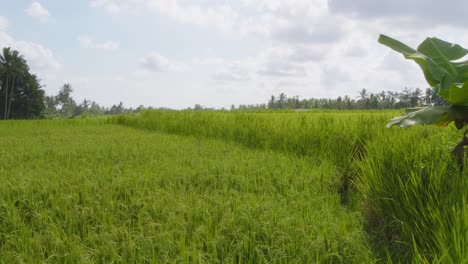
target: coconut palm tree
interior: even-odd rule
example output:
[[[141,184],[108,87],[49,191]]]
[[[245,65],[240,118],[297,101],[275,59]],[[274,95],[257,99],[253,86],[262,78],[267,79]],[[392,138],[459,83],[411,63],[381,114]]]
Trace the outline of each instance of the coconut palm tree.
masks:
[[[363,100],[367,98],[369,94],[368,95],[368,91],[364,88],[359,92],[359,98]]]
[[[279,108],[285,108],[286,104],[287,97],[286,96],[284,93],[281,93],[278,98],[277,103],[279,104]]]
[[[11,105],[14,95],[15,83],[18,79],[23,77],[25,73],[29,70],[25,60],[16,50],[12,50],[8,47],[3,49],[1,54],[0,52],[0,64],[2,69],[1,74],[5,79],[5,83],[2,89],[4,92],[4,120],[8,119],[9,115],[9,109],[11,109]]]
[[[28,85],[28,82],[26,82],[26,78],[29,73],[29,68],[23,56],[19,55],[18,51],[14,50],[16,51],[13,51],[13,79],[12,84],[10,88],[10,95],[8,99],[7,118],[8,120],[10,117],[11,106],[16,94],[19,87],[20,86],[24,87],[24,86]]]
[[[64,116],[71,117],[73,114],[74,108],[76,107],[76,103],[71,96],[72,92],[73,94],[73,89],[72,87],[69,83],[65,83],[61,88],[57,96],[57,100],[61,105],[61,114]]]
[[[268,108],[272,109],[276,108],[275,104],[276,104],[275,98],[276,99],[274,95],[273,94],[270,98],[270,100],[268,102]]]
[[[410,93],[410,101],[411,107],[419,106],[420,104],[421,99],[423,92],[420,88],[416,88],[415,90]]]
[[[10,48],[4,48],[2,53],[0,55],[0,63],[2,71],[1,72],[5,79],[5,83],[2,88],[4,96],[4,119],[6,119],[7,111],[8,90],[9,84],[9,74],[11,70],[11,52]]]

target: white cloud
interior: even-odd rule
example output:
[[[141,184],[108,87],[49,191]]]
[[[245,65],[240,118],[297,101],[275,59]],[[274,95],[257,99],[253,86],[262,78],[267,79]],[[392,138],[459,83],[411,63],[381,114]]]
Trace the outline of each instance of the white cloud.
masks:
[[[352,79],[349,73],[339,67],[335,66],[330,66],[332,67],[324,67],[322,72],[321,79],[321,83],[323,84],[330,89],[330,88],[334,88],[338,85],[351,81]]]
[[[212,77],[216,80],[221,81],[238,81],[267,79],[280,80],[284,83],[284,78],[305,79],[310,77],[310,72],[314,70],[318,64],[322,62],[327,55],[327,50],[325,46],[321,46],[299,45],[295,46],[287,45],[274,45],[266,49],[256,56],[246,58],[234,61],[224,61],[220,59],[216,60],[212,59],[218,70]]]
[[[107,40],[103,42],[96,42],[89,36],[84,35],[82,36],[78,36],[77,39],[82,47],[87,48],[101,49],[102,50],[114,51],[118,49],[119,49],[120,43],[115,41],[109,40]]]
[[[104,9],[104,11],[110,14],[115,14],[120,12],[121,11],[121,7],[119,4],[112,0],[90,0],[89,5],[94,8],[100,8]]]
[[[204,7],[189,2],[191,1],[181,1],[183,2],[175,0],[145,0],[147,6],[152,10],[160,14],[165,15],[183,23],[187,23],[206,26],[207,25],[213,26],[224,31],[231,30],[236,27],[236,23],[239,22],[239,15],[231,6],[227,4]]]
[[[217,65],[219,69],[212,75],[212,80],[219,82],[242,82],[251,81],[254,76],[255,72],[256,66],[252,60],[247,60],[233,61],[229,62],[218,59],[219,60],[211,60]]]
[[[0,32],[0,47],[11,47],[19,51],[25,58],[28,62],[28,65],[34,70],[55,70],[60,69],[61,65],[58,60],[54,53],[49,49],[37,43],[13,39],[10,35],[5,32]]]
[[[0,31],[3,31],[7,30],[9,23],[7,18],[0,16]]]
[[[33,17],[38,19],[43,23],[47,22],[50,16],[49,11],[45,8],[38,2],[33,2],[26,10],[25,8],[25,12],[28,16]]]
[[[140,60],[139,66],[141,71],[144,72],[166,72],[179,71],[183,69],[183,66],[178,63],[175,62],[170,60],[162,55],[156,52],[152,52]]]
[[[257,59],[259,62],[258,66],[257,73],[261,75],[266,76],[273,78],[284,77],[305,77],[307,74],[307,70],[303,62],[297,62],[297,54],[295,50],[291,48],[287,47],[273,47],[264,51]]]
[[[347,46],[345,53],[343,54],[347,56],[359,58],[360,57],[364,57],[367,55],[367,51],[363,48],[359,46],[349,46],[348,48]]]
[[[336,16],[330,16],[328,12],[327,0],[291,0],[287,1],[269,0],[248,0],[243,2],[250,8],[255,8],[260,11],[260,15],[254,16],[255,24],[261,24],[264,31],[271,40],[297,44],[301,43],[305,44],[312,43],[332,43],[337,41],[347,34],[347,24],[344,18]]]
[[[212,27],[222,31],[244,35],[248,34],[262,37],[282,42],[295,43],[329,43],[340,39],[346,32],[342,18],[326,16],[328,8],[325,0],[319,0],[263,1],[244,0],[243,3],[246,7],[260,11],[254,15],[244,15],[227,2],[208,5],[203,1],[171,0],[144,0],[149,9],[183,23]]]

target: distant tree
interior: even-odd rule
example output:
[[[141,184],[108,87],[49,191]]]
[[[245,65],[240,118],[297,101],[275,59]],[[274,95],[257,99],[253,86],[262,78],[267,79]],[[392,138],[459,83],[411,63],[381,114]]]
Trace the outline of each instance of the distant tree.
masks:
[[[336,109],[342,109],[343,107],[343,99],[340,95],[336,100],[336,104],[335,105]]]
[[[137,113],[139,113],[145,110],[146,109],[145,106],[141,105],[139,105],[136,110]]]
[[[431,88],[427,88],[425,94],[424,99],[424,103],[429,106],[429,105],[436,106],[448,105],[448,102],[445,100],[439,95]]]
[[[379,108],[380,104],[379,96],[376,94],[371,93],[369,98],[368,100],[369,104],[368,102],[368,108],[375,109]]]
[[[276,108],[276,101],[275,101],[276,99],[274,95],[273,94],[270,98],[270,100],[268,102],[268,108],[272,109]]]
[[[359,97],[361,100],[365,100],[368,96],[368,92],[364,87],[359,93]]]
[[[56,97],[54,96],[45,96],[45,112],[46,116],[51,117],[56,116],[58,115],[57,108],[58,103]]]
[[[282,92],[279,96],[277,104],[278,104],[278,108],[285,108],[287,98],[285,94],[283,93]]]
[[[369,93],[365,88],[358,92],[357,100],[351,99],[348,95],[340,96],[335,99],[331,98],[320,98],[300,99],[299,96],[288,97],[282,92],[277,98],[273,95],[269,98],[268,103],[264,106],[270,109],[280,109],[284,108],[293,109],[373,109],[384,109],[405,108],[413,106],[419,106],[427,100],[433,101],[438,99],[431,96],[438,96],[431,94],[424,96],[422,90],[418,88],[414,90],[406,88],[402,92],[382,91],[378,93]],[[241,107],[251,109],[261,109],[262,105],[244,105]],[[430,97],[430,99],[425,98]]]
[[[82,103],[78,104],[73,110],[73,116],[88,116],[89,114],[90,101],[86,99],[84,99]]]
[[[423,92],[420,88],[416,88],[414,91],[410,92],[410,106],[413,107],[420,106],[422,100],[421,100]]]
[[[57,96],[57,101],[61,107],[60,111],[59,112],[61,116],[68,117],[72,117],[75,109],[77,105],[76,104],[71,95],[73,92],[73,88],[68,82],[61,87]]]
[[[103,115],[105,112],[105,108],[100,106],[96,102],[92,101],[90,106],[89,109],[89,114],[92,115],[96,116],[99,115]]]

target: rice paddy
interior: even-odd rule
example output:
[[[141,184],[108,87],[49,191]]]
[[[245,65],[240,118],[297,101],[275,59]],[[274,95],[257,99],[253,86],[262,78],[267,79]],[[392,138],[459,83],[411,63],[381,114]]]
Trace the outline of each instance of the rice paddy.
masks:
[[[466,172],[460,172],[450,157],[450,149],[462,135],[453,128],[416,127],[409,129],[386,129],[385,124],[396,111],[292,112],[152,111],[146,111],[140,115],[89,119],[22,121],[0,122],[0,262],[9,263],[397,263],[468,263],[468,180]]]

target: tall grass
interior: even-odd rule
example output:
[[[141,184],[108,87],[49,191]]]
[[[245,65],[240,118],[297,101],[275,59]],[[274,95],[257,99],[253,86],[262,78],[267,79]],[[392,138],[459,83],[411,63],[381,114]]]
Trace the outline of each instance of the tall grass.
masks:
[[[434,263],[468,263],[468,222],[467,205],[468,187],[467,172],[461,173],[449,157],[450,150],[455,144],[455,139],[459,136],[452,127],[445,130],[431,127],[416,127],[409,129],[385,129],[385,124],[396,112],[337,112],[281,113],[204,112],[190,111],[181,112],[161,111],[148,111],[139,116],[122,116],[112,119],[111,122],[144,129],[191,136],[198,138],[214,138],[238,143],[253,148],[277,151],[307,157],[312,164],[330,163],[336,167],[335,178],[336,184],[332,184],[342,195],[342,202],[353,196],[351,209],[359,209],[365,214],[368,227],[377,251],[382,252],[382,259],[388,257],[395,262]],[[358,187],[358,194],[348,190],[354,187]]]

